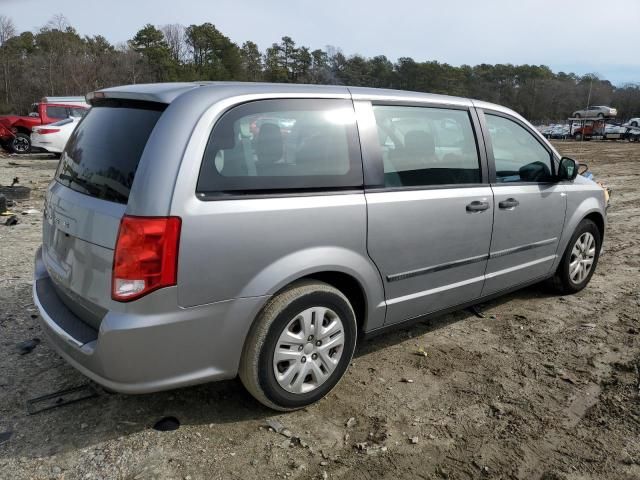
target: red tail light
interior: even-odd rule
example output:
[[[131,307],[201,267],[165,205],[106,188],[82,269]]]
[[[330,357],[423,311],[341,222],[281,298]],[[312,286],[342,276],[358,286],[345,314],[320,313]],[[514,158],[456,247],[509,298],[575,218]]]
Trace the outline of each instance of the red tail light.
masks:
[[[60,129],[51,128],[47,129],[48,128],[37,129],[37,133],[42,134],[46,134],[55,133],[60,131]]]
[[[117,301],[130,301],[141,297],[157,289],[177,284],[177,264],[181,222],[180,217],[138,217],[125,215],[121,221],[115,248],[112,276],[112,298]]]

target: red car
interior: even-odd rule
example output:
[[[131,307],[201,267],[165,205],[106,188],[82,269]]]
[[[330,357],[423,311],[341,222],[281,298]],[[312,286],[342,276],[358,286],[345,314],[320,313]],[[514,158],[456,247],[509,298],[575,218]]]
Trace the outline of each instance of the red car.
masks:
[[[0,146],[14,153],[29,153],[31,150],[31,141],[30,136],[33,127],[53,123],[69,117],[81,117],[88,111],[89,105],[85,104],[82,97],[77,98],[73,97],[66,100],[62,99],[54,102],[45,97],[42,101],[33,105],[31,113],[27,116],[12,115],[0,116]]]

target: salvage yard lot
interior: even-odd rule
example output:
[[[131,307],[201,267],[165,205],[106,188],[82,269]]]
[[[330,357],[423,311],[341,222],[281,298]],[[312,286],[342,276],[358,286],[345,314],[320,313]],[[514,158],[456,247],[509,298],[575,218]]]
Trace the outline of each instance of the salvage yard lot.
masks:
[[[362,343],[344,380],[327,398],[305,410],[278,415],[255,402],[236,380],[141,396],[100,393],[98,397],[30,416],[25,412],[28,399],[88,382],[53,351],[43,336],[31,297],[32,260],[41,236],[41,214],[19,215],[20,224],[10,227],[0,226],[0,479],[62,478],[124,479],[137,478],[368,478],[625,479],[640,479],[640,144],[594,142],[556,142],[562,153],[589,164],[596,177],[613,188],[608,228],[598,270],[586,290],[574,296],[556,297],[542,286],[531,287],[484,305],[485,319],[464,310]],[[32,207],[41,211],[44,191],[58,162],[43,155],[18,157],[0,154],[0,184],[7,185],[17,175],[21,184],[32,188],[32,199],[12,207],[17,213]],[[174,416],[182,422],[178,431],[155,432],[153,424],[164,416]],[[43,341],[30,353],[20,356],[16,344],[36,337]],[[266,426],[276,420],[287,428],[279,434]]]

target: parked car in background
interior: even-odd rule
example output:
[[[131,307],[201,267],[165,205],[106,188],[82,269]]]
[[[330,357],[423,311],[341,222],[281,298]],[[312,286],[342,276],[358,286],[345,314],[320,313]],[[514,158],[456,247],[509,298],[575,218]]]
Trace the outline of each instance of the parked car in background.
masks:
[[[626,123],[632,127],[639,127],[640,125],[640,117],[635,117],[637,118],[632,118]]]
[[[556,139],[565,139],[570,136],[570,132],[571,128],[569,124],[563,124],[559,125],[555,125],[548,133],[547,138]]]
[[[573,112],[573,117],[578,118],[593,118],[597,117],[602,118],[606,118],[615,117],[617,114],[617,109],[607,106],[591,106],[584,109]]]
[[[82,117],[90,107],[85,101],[84,97],[43,97],[39,103],[34,103],[28,116],[12,115],[0,116],[0,146],[14,153],[30,153],[32,145],[30,136],[34,126],[47,125],[71,117]]]
[[[578,163],[562,155],[520,115],[504,107],[481,101],[439,95],[358,87],[216,82],[212,83],[135,85],[105,89],[89,95],[92,108],[71,135],[44,200],[43,246],[36,252],[33,291],[43,330],[57,351],[81,372],[112,391],[144,393],[239,376],[248,391],[266,406],[283,411],[302,408],[322,398],[335,387],[350,365],[358,339],[476,303],[546,279],[563,295],[585,289],[596,268],[606,224],[603,188],[578,175]]]
[[[32,148],[38,148],[46,152],[58,155],[61,154],[68,140],[81,118],[72,116],[63,120],[46,125],[33,127],[31,137]]]

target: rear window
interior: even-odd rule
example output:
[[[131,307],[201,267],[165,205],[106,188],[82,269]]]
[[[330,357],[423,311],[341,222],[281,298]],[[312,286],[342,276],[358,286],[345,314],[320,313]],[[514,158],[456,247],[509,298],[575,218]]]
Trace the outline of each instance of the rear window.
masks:
[[[78,192],[109,201],[127,204],[129,194],[142,153],[152,131],[166,105],[147,102],[139,102],[107,100],[96,104],[91,108],[72,134],[62,155],[56,174],[56,181]]]

